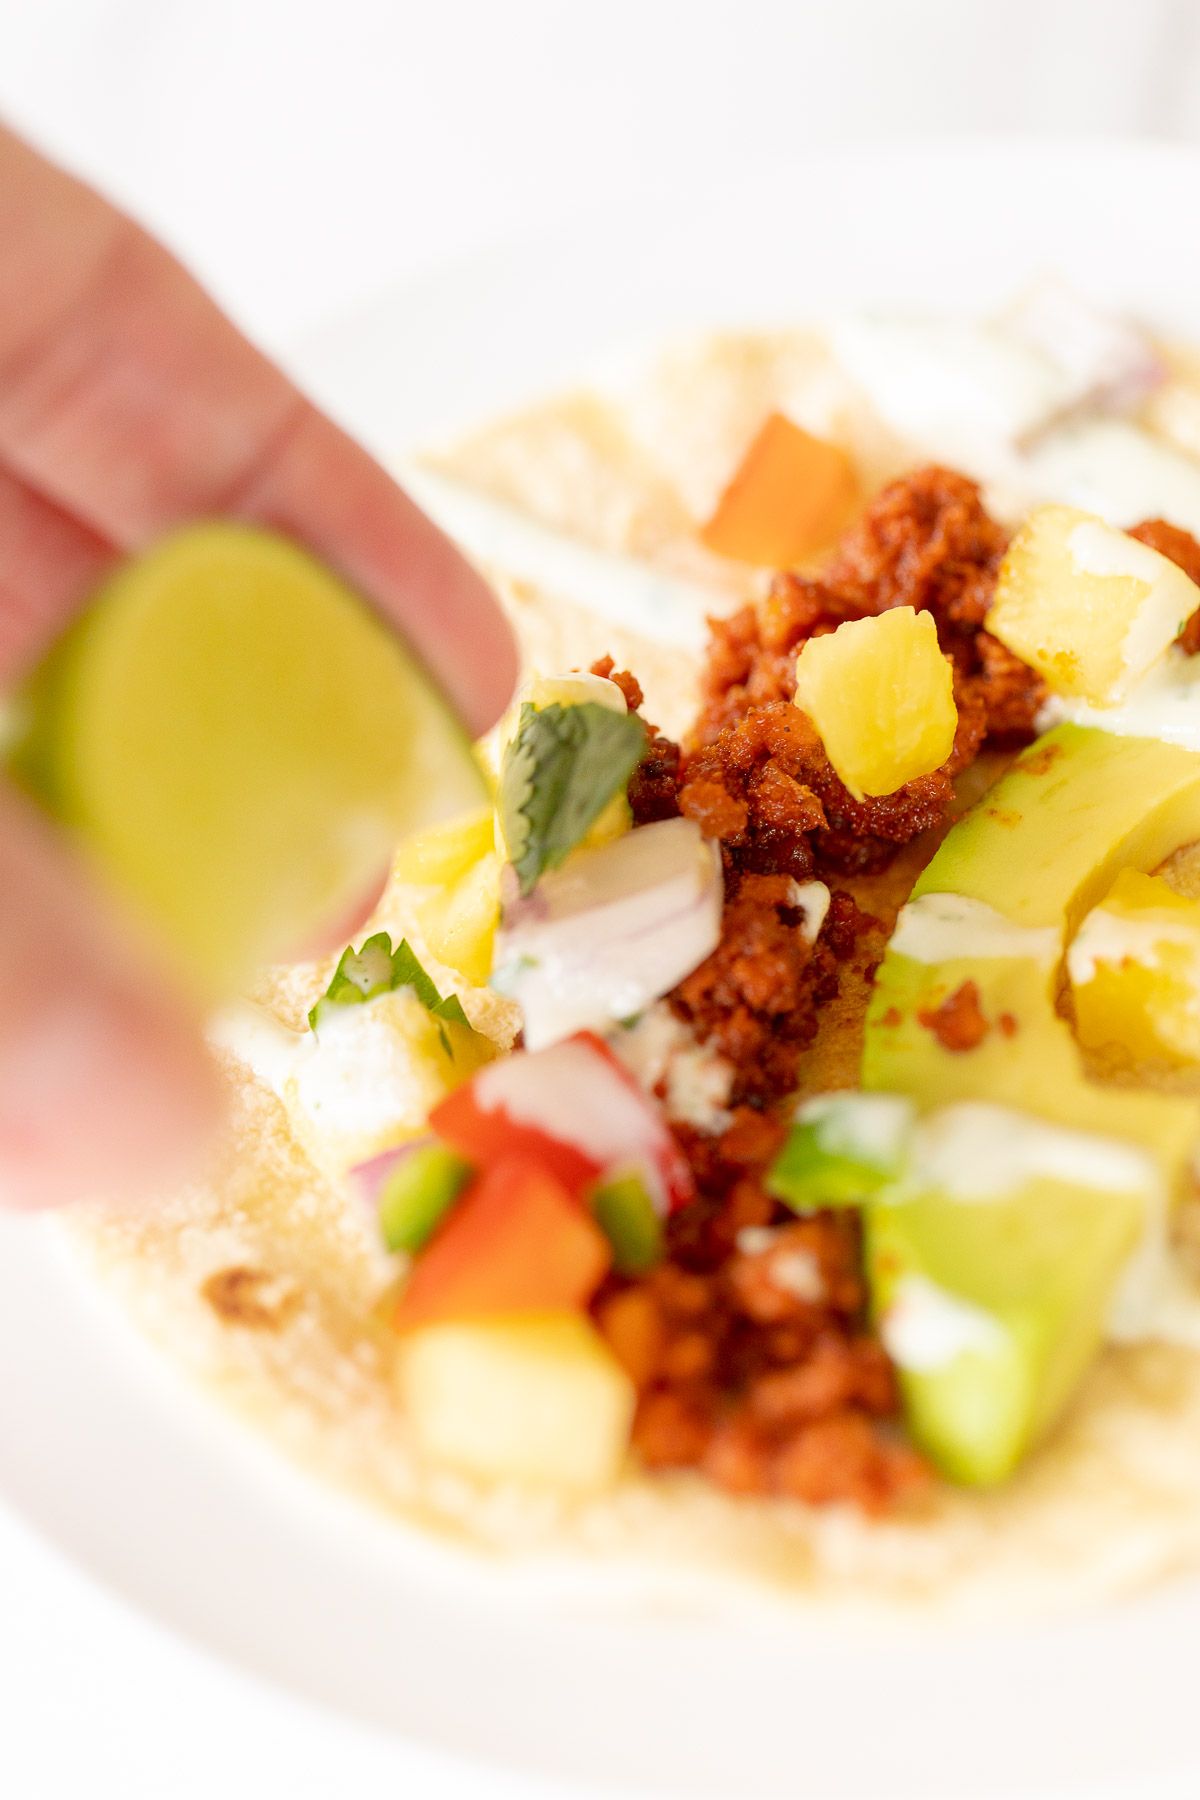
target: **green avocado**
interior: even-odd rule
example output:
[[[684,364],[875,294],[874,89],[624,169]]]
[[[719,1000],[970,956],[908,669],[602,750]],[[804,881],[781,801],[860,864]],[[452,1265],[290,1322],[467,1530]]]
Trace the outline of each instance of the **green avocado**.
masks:
[[[969,1102],[999,1110],[1000,1134],[975,1144],[960,1135],[953,1169],[936,1156],[923,1173],[920,1155],[901,1182],[884,1185],[866,1207],[866,1244],[873,1310],[886,1342],[891,1335],[913,1434],[949,1478],[984,1486],[1005,1478],[1060,1414],[1098,1347],[1124,1270],[1155,1209],[1164,1212],[1184,1181],[1200,1125],[1194,1102],[1164,1094],[1098,1085],[1087,1078],[1070,1026],[1056,1011],[1065,943],[1123,866],[1152,869],[1180,845],[1200,837],[1200,755],[1168,744],[1064,724],[1040,739],[950,832],[915,888],[879,970],[866,1022],[862,1087],[907,1096],[922,1116]],[[941,1350],[899,1326],[916,1299],[942,1316]],[[940,1028],[945,1006],[968,985],[976,1029],[964,1039]]]

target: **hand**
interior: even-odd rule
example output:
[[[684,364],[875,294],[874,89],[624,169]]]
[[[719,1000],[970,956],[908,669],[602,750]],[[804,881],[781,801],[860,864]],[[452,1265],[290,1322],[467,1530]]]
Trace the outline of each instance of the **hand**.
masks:
[[[488,589],[378,465],[322,415],[243,337],[168,253],[123,215],[0,128],[0,693],[40,656],[113,560],[190,518],[223,515],[261,521],[302,539],[394,620],[454,698],[472,730],[482,731],[499,716],[516,676],[509,629]],[[0,1204],[49,1205],[88,1191],[153,1187],[193,1157],[219,1111],[216,1084],[193,1017],[110,916],[65,842],[13,792],[0,784]]]

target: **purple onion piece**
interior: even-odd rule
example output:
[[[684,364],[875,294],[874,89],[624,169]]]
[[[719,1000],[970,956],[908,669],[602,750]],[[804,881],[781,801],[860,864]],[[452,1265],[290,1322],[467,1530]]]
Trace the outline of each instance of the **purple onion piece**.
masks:
[[[434,1141],[430,1135],[424,1135],[388,1149],[351,1168],[348,1175],[356,1191],[366,1207],[373,1212],[377,1210],[383,1189],[392,1172],[416,1151],[427,1147]]]

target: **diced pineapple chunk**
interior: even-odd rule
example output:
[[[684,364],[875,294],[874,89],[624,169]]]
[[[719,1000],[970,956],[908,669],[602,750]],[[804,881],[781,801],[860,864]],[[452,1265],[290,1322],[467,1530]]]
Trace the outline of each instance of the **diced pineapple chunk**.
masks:
[[[939,648],[935,622],[930,614],[902,606],[874,617],[843,623],[834,633],[807,641],[797,660],[796,705],[808,714],[821,737],[835,771],[856,799],[891,793],[905,783],[938,768],[950,755],[957,724],[951,665]]]
[[[485,985],[491,972],[494,935],[499,922],[501,858],[490,850],[448,888],[436,888],[417,908],[418,921],[429,948],[438,959],[474,985]]]
[[[1106,898],[1088,915],[1069,949],[1068,960],[1079,1039],[1089,1049],[1116,1051],[1130,1064],[1149,1061],[1200,1062],[1200,902],[1178,894],[1163,879],[1128,869],[1120,874]]]
[[[481,1479],[582,1492],[604,1489],[616,1479],[627,1449],[635,1399],[632,1384],[599,1334],[582,1315],[572,1312],[531,1312],[427,1327],[400,1339],[398,1369],[400,1393],[419,1454],[432,1464],[443,1465]]]
[[[408,883],[450,886],[493,849],[493,811],[491,807],[482,807],[408,838],[399,848],[395,862],[395,872],[399,879]]]
[[[599,814],[576,849],[594,849],[614,841],[627,833],[632,828],[632,813],[626,794],[622,792],[616,792]]]
[[[1004,558],[987,622],[988,631],[1039,672],[1056,694],[1101,706],[1118,704],[1166,651],[1200,601],[1200,590],[1169,559],[1088,513],[1055,504],[1037,509],[1018,533]]]

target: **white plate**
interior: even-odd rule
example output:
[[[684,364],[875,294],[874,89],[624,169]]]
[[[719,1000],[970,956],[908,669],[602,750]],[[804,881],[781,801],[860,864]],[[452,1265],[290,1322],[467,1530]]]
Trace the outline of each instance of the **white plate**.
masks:
[[[402,1535],[297,1475],[179,1384],[83,1284],[51,1225],[9,1219],[0,1239],[0,1496],[82,1564],[156,1617],[235,1662],[329,1707],[418,1741],[565,1778],[692,1795],[985,1796],[1092,1793],[1112,1782],[1148,1795],[1153,1781],[1200,1772],[1193,1720],[1200,1585],[1185,1583],[1108,1614],[1051,1628],[898,1643],[857,1642],[804,1622],[633,1617],[620,1602],[534,1601],[480,1581],[446,1581],[440,1560],[415,1564]],[[295,362],[330,405],[386,454],[563,378],[616,347],[709,323],[798,319],[840,306],[885,301],[951,308],[986,307],[1043,269],[1058,269],[1087,291],[1200,340],[1200,244],[1193,226],[1200,158],[1156,148],[983,146],[816,157],[715,192],[640,197],[636,213],[488,258],[365,309],[312,344]]]

